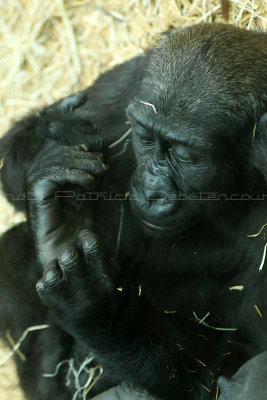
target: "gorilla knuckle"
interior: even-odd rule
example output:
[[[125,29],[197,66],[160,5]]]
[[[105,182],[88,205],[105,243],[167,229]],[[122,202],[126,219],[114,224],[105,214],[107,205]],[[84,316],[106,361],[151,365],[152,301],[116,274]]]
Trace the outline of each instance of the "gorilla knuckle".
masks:
[[[42,295],[45,291],[46,289],[44,283],[42,279],[40,279],[36,284],[36,290],[39,295]]]
[[[80,232],[79,237],[80,241],[82,245],[83,250],[87,253],[95,254],[96,253],[101,253],[102,251],[102,245],[98,238],[96,234],[85,229]]]
[[[74,247],[67,247],[69,248],[64,248],[59,255],[58,260],[60,265],[63,266],[67,267],[68,266],[73,266],[73,264],[77,261],[78,253],[75,249]]]
[[[60,274],[58,270],[57,269],[53,267],[48,267],[44,272],[43,277],[42,279],[45,284],[51,286],[55,284],[60,278]]]

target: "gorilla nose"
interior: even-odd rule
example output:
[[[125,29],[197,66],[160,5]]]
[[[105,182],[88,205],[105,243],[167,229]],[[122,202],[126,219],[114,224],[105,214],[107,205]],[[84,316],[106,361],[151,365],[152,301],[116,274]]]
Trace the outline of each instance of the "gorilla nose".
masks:
[[[131,181],[131,192],[135,200],[131,204],[132,209],[144,223],[157,226],[166,226],[173,225],[173,221],[180,203],[175,196],[178,192],[177,188],[171,178],[166,174],[159,173],[159,168],[157,168],[151,163],[144,167],[143,165],[138,168],[133,175]]]
[[[170,177],[166,175],[156,173],[155,168],[156,167],[152,168],[152,165],[148,165],[143,174],[142,178],[143,182],[142,190],[144,198],[147,203],[148,212],[151,216],[154,214],[158,216],[166,216],[172,214],[175,210],[177,201],[175,201],[173,195],[176,191],[173,183]]]

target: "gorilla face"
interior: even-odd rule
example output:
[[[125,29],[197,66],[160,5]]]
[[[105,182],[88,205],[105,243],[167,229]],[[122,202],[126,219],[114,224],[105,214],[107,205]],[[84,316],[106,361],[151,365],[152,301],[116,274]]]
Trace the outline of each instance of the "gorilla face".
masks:
[[[221,199],[233,193],[242,194],[245,186],[246,191],[252,190],[252,178],[248,163],[253,127],[255,117],[252,112],[244,111],[244,94],[240,87],[244,86],[242,74],[232,75],[236,61],[232,49],[229,55],[231,65],[221,69],[225,62],[217,62],[221,56],[220,41],[212,42],[210,37],[205,38],[205,34],[184,40],[186,29],[182,34],[178,31],[174,31],[162,39],[152,55],[149,66],[140,86],[138,94],[128,107],[128,115],[132,125],[133,146],[137,162],[137,168],[132,176],[130,187],[132,209],[146,230],[152,235],[171,236],[179,234],[204,220],[208,214],[226,219],[229,213],[230,202],[209,200],[208,194],[219,194]],[[235,79],[235,85],[228,84]]]
[[[194,126],[181,123],[181,128],[172,127],[167,116],[155,114],[149,110],[144,110],[144,105],[136,100],[129,105],[128,113],[133,129],[133,146],[137,161],[137,168],[132,177],[130,185],[130,190],[132,197],[132,206],[133,210],[146,230],[162,236],[171,236],[181,233],[197,223],[203,214],[203,208],[211,202],[204,198],[209,192],[228,193],[235,181],[235,177],[232,172],[234,167],[230,152],[220,143],[218,135],[208,131],[209,127]],[[199,198],[202,192],[202,200]]]

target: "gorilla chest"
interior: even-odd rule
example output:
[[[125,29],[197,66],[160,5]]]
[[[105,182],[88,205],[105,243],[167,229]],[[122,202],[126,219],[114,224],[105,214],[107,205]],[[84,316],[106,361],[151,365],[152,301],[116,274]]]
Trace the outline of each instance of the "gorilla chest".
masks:
[[[213,312],[222,316],[222,308],[221,304],[226,304],[225,300],[226,286],[222,279],[217,277],[211,271],[208,265],[204,265],[197,260],[198,255],[188,252],[179,254],[163,253],[154,260],[152,253],[147,257],[150,259],[145,262],[140,274],[140,284],[142,284],[143,292],[154,309],[170,312],[176,312],[185,319],[192,319],[195,312],[201,319],[205,314]]]

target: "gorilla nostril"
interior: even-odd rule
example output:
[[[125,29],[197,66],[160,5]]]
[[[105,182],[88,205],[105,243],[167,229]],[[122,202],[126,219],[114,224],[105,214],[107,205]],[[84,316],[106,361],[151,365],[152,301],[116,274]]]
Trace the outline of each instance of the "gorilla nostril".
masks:
[[[166,193],[167,192],[161,191],[146,191],[145,194],[146,199],[151,202],[155,201],[162,200],[165,202],[168,202],[168,197]]]

